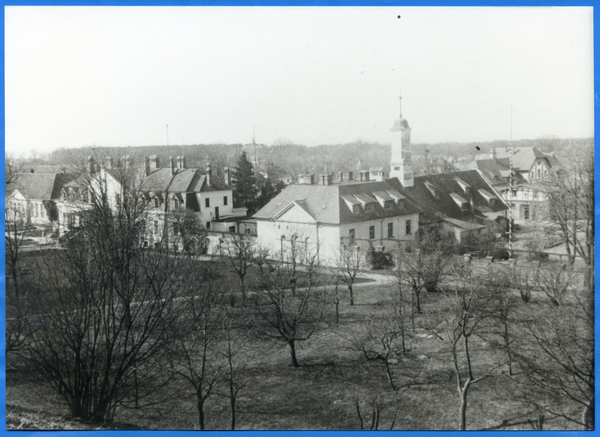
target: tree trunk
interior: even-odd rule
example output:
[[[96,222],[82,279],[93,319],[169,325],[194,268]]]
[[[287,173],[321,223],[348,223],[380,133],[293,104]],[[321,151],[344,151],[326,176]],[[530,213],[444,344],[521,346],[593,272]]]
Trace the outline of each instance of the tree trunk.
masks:
[[[350,296],[350,305],[354,305],[353,292],[353,287],[351,283],[349,286],[348,284],[348,288]]]
[[[199,425],[201,430],[205,430],[205,425],[204,404],[204,400],[201,393],[198,393],[197,407],[199,416]]]
[[[509,375],[513,375],[512,368],[512,355],[510,349],[510,344],[508,328],[508,320],[504,320],[504,333],[505,345],[507,352],[508,357],[508,361]]]
[[[470,384],[470,380],[467,381],[462,389],[459,388],[460,399],[459,416],[460,425],[459,428],[462,431],[466,430],[466,420],[467,400],[467,396]]]
[[[240,279],[241,285],[242,299],[243,303],[246,303],[246,291],[245,287],[244,276],[241,276]]]
[[[392,375],[390,365],[389,367],[389,362],[387,358],[384,358],[384,363],[386,371],[387,378],[389,383],[390,383],[391,387],[394,391],[398,389],[397,388],[394,383]]]
[[[584,430],[594,430],[595,428],[595,413],[594,402],[592,401],[591,405],[586,405],[584,409],[582,417],[582,421],[584,425]]]
[[[296,355],[295,340],[292,340],[288,342],[288,343],[290,347],[290,351],[292,359],[293,366],[296,367],[300,367],[300,366],[297,360]]]
[[[339,322],[339,300],[336,300],[335,302],[336,320],[336,324],[340,323]]]
[[[231,430],[235,430],[236,422],[236,407],[235,409],[236,399],[232,389],[232,391],[230,395],[231,418]]]

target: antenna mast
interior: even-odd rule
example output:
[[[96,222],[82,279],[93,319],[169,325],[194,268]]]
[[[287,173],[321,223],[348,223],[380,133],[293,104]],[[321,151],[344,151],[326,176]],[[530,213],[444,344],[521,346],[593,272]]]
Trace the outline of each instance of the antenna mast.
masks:
[[[399,103],[400,115],[400,119],[402,119],[402,88],[400,84],[399,95]]]
[[[166,126],[167,142],[167,148],[169,145],[169,136],[168,123]]]
[[[513,175],[513,158],[514,154],[513,133],[512,134],[513,126],[513,120],[512,107],[511,105],[510,118],[510,145],[511,149],[509,163],[509,197],[508,195],[509,203],[509,258],[513,258],[512,242],[513,244],[513,216],[512,212],[513,204],[513,184],[514,180]]]

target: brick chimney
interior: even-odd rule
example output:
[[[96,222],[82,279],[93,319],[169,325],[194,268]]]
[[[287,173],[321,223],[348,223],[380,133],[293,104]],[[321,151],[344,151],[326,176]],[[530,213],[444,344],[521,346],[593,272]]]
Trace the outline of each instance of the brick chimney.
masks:
[[[185,169],[186,167],[185,160],[185,156],[177,156],[177,168],[180,169]]]
[[[212,174],[211,165],[209,161],[206,166],[206,182],[209,187],[211,186],[211,182]]]
[[[123,168],[130,169],[128,168],[132,168],[133,159],[132,159],[131,155],[125,155],[122,159],[123,164]]]
[[[159,158],[157,155],[153,155],[146,159],[148,159],[148,174],[153,171],[158,169],[159,167]]]
[[[333,182],[333,175],[329,174],[320,174],[318,177],[319,185],[331,185]]]
[[[105,169],[109,169],[108,170],[112,169],[113,162],[112,158],[107,156],[106,158],[105,156]]]
[[[230,171],[229,167],[224,167],[224,182],[226,185],[230,185],[231,184]]]
[[[169,159],[169,164],[171,171],[171,175],[174,175],[176,172],[175,164],[174,160],[172,156],[170,156]]]
[[[312,174],[302,174],[298,175],[298,184],[305,184],[310,185],[314,184],[314,175]]]
[[[339,182],[343,182],[344,180],[344,172],[340,171],[338,172],[337,173],[337,181]]]
[[[94,159],[92,156],[89,156],[88,159],[88,167],[87,169],[90,174],[94,174],[96,170],[96,167]]]

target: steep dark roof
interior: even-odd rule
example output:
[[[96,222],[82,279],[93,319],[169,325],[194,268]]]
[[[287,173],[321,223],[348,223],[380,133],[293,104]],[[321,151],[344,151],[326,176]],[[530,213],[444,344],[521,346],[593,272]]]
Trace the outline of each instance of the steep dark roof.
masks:
[[[294,203],[300,207],[309,214],[317,221],[323,223],[337,224],[352,223],[379,218],[392,217],[405,214],[418,213],[419,209],[408,199],[400,199],[398,205],[394,202],[386,209],[376,198],[376,193],[395,191],[391,186],[384,182],[347,182],[337,184],[325,185],[293,184],[287,187],[252,217],[256,219],[273,219]],[[354,205],[360,205],[355,213],[347,203]],[[367,202],[368,206],[362,206]]]
[[[481,189],[491,193],[495,191],[476,170],[460,171],[414,177],[414,186],[405,188],[401,184],[397,178],[387,179],[387,183],[395,188],[423,210],[423,219],[427,221],[435,221],[434,217],[443,218],[450,218],[466,222],[475,221],[483,217],[483,213],[504,211],[508,208],[499,197],[494,196],[497,200],[492,203],[485,198],[479,191]],[[469,185],[468,192],[464,191],[457,179]],[[464,199],[468,204],[463,209],[459,205],[460,199]],[[429,189],[427,185],[431,187],[433,191]],[[471,210],[471,201],[473,206]]]
[[[73,177],[71,176],[59,174],[37,173],[19,173],[15,182],[8,187],[7,194],[11,193],[16,189],[26,198],[34,200],[55,200],[59,198],[63,185]]]
[[[194,168],[180,169],[172,176],[170,167],[156,170],[145,178],[142,183],[142,190],[156,192],[171,192],[175,193],[194,192],[203,192],[227,190],[232,190],[232,187],[223,184],[212,182],[209,187],[206,182],[207,176],[198,169]]]
[[[551,167],[556,164],[556,159],[551,155],[546,154],[540,151],[534,146],[529,146],[527,147],[519,147],[514,149],[513,162],[513,168],[518,171],[529,171],[537,158],[546,158]],[[502,148],[500,149],[496,149],[497,158],[506,159],[510,158],[511,150]]]
[[[509,184],[509,176],[510,171],[509,166],[509,158],[503,158],[501,159],[486,159],[476,160],[476,166],[491,183],[494,186]],[[521,184],[526,182],[522,175],[516,171],[513,176],[514,178],[514,183]]]

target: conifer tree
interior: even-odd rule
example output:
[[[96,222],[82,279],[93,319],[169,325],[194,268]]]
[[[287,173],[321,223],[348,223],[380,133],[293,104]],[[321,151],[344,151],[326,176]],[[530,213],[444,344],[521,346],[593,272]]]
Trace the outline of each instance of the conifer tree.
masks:
[[[244,205],[248,210],[247,214],[249,216],[256,212],[257,196],[256,178],[254,175],[254,170],[252,164],[248,159],[245,152],[243,152],[238,159],[237,164],[232,175],[236,181],[235,188],[237,195]]]

